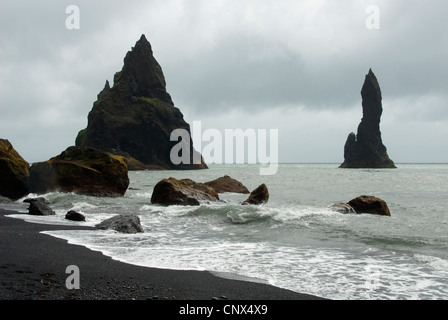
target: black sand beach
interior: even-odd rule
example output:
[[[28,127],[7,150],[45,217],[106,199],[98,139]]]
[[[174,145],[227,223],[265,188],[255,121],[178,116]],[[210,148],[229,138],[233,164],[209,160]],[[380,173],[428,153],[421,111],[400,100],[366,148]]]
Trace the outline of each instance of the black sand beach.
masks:
[[[180,271],[141,267],[116,261],[104,255],[81,246],[69,244],[64,240],[40,233],[40,231],[72,228],[81,229],[80,227],[70,227],[29,223],[19,219],[9,217],[5,215],[18,213],[0,209],[0,300],[7,300],[191,300],[319,300],[319,297],[294,292],[263,284],[245,281],[224,279],[204,271]],[[70,275],[65,269],[71,265],[76,265],[80,271],[80,289],[67,289],[66,280]]]

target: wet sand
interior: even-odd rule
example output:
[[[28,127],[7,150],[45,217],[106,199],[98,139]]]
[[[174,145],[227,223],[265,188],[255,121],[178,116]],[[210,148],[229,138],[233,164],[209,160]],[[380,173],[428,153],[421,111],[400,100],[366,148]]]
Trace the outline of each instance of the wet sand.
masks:
[[[89,227],[77,227],[48,225],[29,223],[20,219],[8,217],[6,215],[18,213],[0,209],[0,300],[168,300],[227,300],[319,300],[319,297],[295,292],[260,283],[220,278],[206,271],[181,271],[142,267],[116,261],[100,253],[78,245],[73,245],[64,240],[40,233],[42,231],[65,229],[93,229]],[[66,268],[71,265],[79,267],[79,289],[67,289],[66,279],[74,275],[70,272],[66,274]]]

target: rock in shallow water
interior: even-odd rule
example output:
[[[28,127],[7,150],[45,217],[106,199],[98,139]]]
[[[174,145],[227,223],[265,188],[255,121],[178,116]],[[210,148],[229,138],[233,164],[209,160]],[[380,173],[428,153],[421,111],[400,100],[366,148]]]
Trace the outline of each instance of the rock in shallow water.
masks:
[[[240,203],[244,205],[249,204],[258,205],[266,203],[269,199],[269,192],[267,187],[265,184],[261,184],[261,185],[251,192],[251,193],[248,198],[244,202]]]
[[[333,211],[345,214],[353,213],[357,214],[361,214],[363,213],[380,215],[389,216],[391,215],[387,203],[383,200],[373,196],[363,195],[349,201],[347,204],[342,202],[333,204],[330,208]]]
[[[95,226],[98,229],[104,230],[111,229],[121,233],[128,233],[128,234],[145,232],[144,231],[140,223],[140,220],[138,216],[134,214],[121,214],[103,221]]]
[[[169,205],[199,205],[201,201],[219,201],[218,193],[212,188],[202,183],[198,183],[190,179],[185,179],[179,180],[171,177],[168,179],[164,179],[158,182],[154,188],[151,199],[151,203],[168,206]]]
[[[387,203],[383,200],[373,196],[363,195],[349,201],[348,204],[358,213],[365,213],[381,215],[387,216],[391,216]]]
[[[65,219],[73,221],[86,221],[85,217],[84,215],[73,210],[69,210],[65,216]]]
[[[26,201],[30,203],[28,210],[28,211],[30,215],[41,215],[39,216],[55,215],[55,213],[51,207],[47,204],[43,198],[38,198],[34,199],[29,199]]]

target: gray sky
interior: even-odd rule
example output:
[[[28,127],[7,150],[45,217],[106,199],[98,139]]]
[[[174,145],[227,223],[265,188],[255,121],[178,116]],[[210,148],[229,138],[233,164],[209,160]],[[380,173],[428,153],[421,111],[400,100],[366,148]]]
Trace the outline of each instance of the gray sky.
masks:
[[[107,79],[112,83],[114,73],[121,70],[125,54],[144,33],[151,44],[155,55],[164,72],[168,91],[188,122],[201,121],[203,129],[279,129],[279,161],[284,162],[342,162],[344,144],[348,134],[356,131],[362,115],[360,90],[369,67],[376,74],[383,94],[382,136],[390,157],[396,162],[448,162],[448,81],[447,72],[448,40],[447,1],[399,0],[342,0],[214,0],[48,1],[0,1],[0,138],[8,139],[28,162],[43,161],[58,154],[74,143],[77,133],[86,126],[88,113]],[[73,4],[79,8],[80,28],[71,30],[66,27],[66,7]],[[379,23],[379,29],[366,28],[366,20]],[[365,10],[370,5],[377,6],[379,17]]]

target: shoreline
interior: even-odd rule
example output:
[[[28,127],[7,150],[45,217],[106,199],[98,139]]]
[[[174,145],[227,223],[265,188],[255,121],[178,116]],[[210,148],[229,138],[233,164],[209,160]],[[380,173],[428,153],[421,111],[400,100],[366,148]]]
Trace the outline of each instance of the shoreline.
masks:
[[[133,265],[118,261],[80,245],[70,244],[65,240],[41,233],[43,231],[71,229],[86,230],[95,229],[91,227],[50,225],[27,222],[21,219],[5,216],[12,214],[24,214],[19,212],[0,208],[0,300],[319,300],[324,299],[313,295],[299,293],[262,283],[222,278],[207,271],[195,271],[160,269]],[[79,268],[80,288],[69,290],[66,286],[66,280],[71,274],[66,272],[66,268],[72,264]]]

